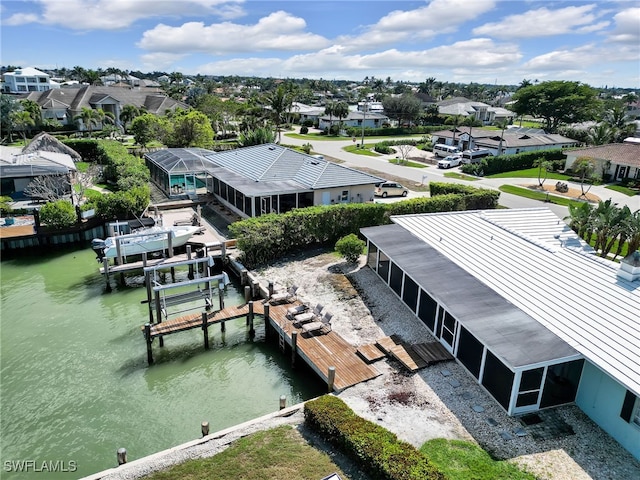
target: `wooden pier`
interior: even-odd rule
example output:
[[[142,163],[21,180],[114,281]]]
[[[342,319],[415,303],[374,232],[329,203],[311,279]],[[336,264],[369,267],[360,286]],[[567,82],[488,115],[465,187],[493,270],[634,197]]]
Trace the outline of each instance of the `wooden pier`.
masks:
[[[305,335],[301,328],[294,327],[293,322],[286,317],[286,311],[292,304],[276,306],[251,301],[243,305],[225,308],[212,312],[194,313],[159,323],[147,323],[142,329],[147,345],[147,353],[149,364],[153,363],[151,344],[154,338],[162,339],[163,336],[198,328],[203,330],[205,348],[209,349],[208,328],[219,323],[224,330],[224,322],[245,317],[251,335],[254,331],[254,315],[261,315],[265,320],[265,337],[276,334],[283,350],[290,352],[293,366],[299,358],[306,362],[327,384],[330,391],[339,391],[356,384],[376,377],[381,374],[373,366],[368,364],[357,354],[357,350],[336,333],[332,331],[321,335]]]

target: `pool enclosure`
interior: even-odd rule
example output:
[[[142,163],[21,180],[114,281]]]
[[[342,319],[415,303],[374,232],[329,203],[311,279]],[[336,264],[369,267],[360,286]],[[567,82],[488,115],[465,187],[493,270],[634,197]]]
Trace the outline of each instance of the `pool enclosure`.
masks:
[[[151,177],[155,184],[170,197],[179,197],[186,196],[193,197],[198,194],[207,194],[207,185],[211,183],[211,176],[207,173],[210,163],[203,155],[216,153],[209,150],[198,148],[189,149],[163,149],[145,155],[145,162],[150,171]]]

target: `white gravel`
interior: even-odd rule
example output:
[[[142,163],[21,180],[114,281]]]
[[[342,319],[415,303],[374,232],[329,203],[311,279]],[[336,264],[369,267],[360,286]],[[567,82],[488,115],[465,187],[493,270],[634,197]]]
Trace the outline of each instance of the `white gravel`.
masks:
[[[465,370],[453,360],[422,369],[412,374],[404,372],[398,363],[385,359],[373,364],[382,373],[379,377],[343,391],[339,395],[356,413],[383,426],[417,447],[432,438],[464,439],[477,442],[495,457],[518,463],[542,480],[613,480],[640,479],[640,463],[573,405],[556,409],[560,417],[574,429],[576,434],[553,440],[539,441],[528,435],[520,437],[514,434],[521,426],[518,420],[508,416]],[[372,343],[381,337],[396,334],[409,344],[433,340],[427,329],[374,273],[364,265],[365,257],[361,258],[360,266],[348,265],[333,254],[317,252],[300,258],[291,258],[255,273],[265,287],[270,280],[282,289],[294,284],[299,286],[299,298],[311,304],[322,303],[334,315],[332,322],[333,330],[355,346]],[[175,449],[110,471],[109,475],[90,478],[131,479],[188,459],[210,456],[219,452],[234,440],[258,430],[285,423],[301,426],[303,419],[301,411],[296,409],[289,417],[273,417],[241,426],[218,438],[183,449]],[[496,421],[494,426],[486,421],[490,418]],[[353,473],[350,478],[365,478]],[[510,438],[506,441],[501,435],[508,434]]]

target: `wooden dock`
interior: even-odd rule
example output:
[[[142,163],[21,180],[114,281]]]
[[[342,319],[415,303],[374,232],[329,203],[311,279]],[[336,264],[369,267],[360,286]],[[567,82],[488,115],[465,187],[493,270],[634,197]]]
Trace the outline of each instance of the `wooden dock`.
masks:
[[[401,363],[403,367],[410,371],[414,371],[442,361],[450,360],[454,358],[445,348],[440,342],[430,342],[411,345],[400,341],[399,337],[392,336],[388,337],[384,337],[377,341],[376,345],[389,356]]]
[[[197,328],[203,328],[205,348],[208,348],[208,326],[240,318],[246,318],[250,329],[253,330],[253,315],[268,316],[269,324],[279,338],[280,345],[283,350],[290,350],[293,365],[298,357],[304,361],[336,392],[356,384],[376,377],[381,374],[372,366],[366,363],[357,353],[357,349],[344,340],[341,336],[332,331],[321,335],[306,335],[301,328],[296,328],[286,316],[287,309],[291,304],[266,307],[262,302],[257,301],[212,312],[193,313],[159,323],[147,324],[142,328],[147,344],[148,362],[152,364],[151,341],[155,338],[162,340],[163,336]]]

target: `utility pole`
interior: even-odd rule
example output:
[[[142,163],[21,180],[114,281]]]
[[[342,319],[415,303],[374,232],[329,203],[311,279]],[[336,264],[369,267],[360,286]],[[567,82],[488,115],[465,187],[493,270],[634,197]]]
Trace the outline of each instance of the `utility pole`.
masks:
[[[363,112],[362,129],[362,133],[361,148],[364,149],[365,123],[366,118],[367,102],[366,97],[363,103]]]

